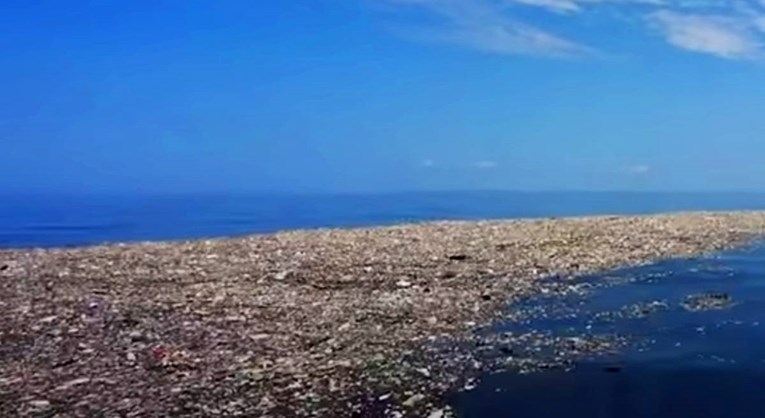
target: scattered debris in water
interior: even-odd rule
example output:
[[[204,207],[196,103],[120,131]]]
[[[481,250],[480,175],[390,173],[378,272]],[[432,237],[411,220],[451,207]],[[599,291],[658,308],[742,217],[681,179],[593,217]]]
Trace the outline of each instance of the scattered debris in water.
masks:
[[[703,294],[689,295],[681,305],[681,306],[690,311],[699,311],[725,309],[733,306],[735,302],[729,294],[725,293],[701,293]]]
[[[542,294],[555,298],[588,293],[590,286],[568,279],[576,275],[719,250],[751,240],[765,229],[765,213],[701,214],[636,217],[614,217],[521,221],[446,222],[379,228],[290,232],[242,238],[97,246],[71,249],[0,251],[0,285],[0,416],[38,417],[41,411],[74,416],[112,414],[131,416],[261,416],[284,417],[331,416],[449,416],[440,396],[452,390],[475,388],[482,373],[504,370],[526,373],[552,368],[568,368],[579,358],[620,348],[625,338],[615,334],[555,335],[539,331],[491,334],[486,328],[508,316],[507,303]],[[543,318],[558,313],[529,309],[527,318]],[[638,313],[659,309],[654,305],[637,307]],[[576,319],[577,312],[562,312]]]
[[[468,255],[464,254],[456,254],[448,256],[448,259],[452,261],[464,261],[468,259],[469,257]]]
[[[605,281],[600,274],[576,279],[595,283],[597,289],[581,297],[563,298],[540,296],[523,303],[523,308],[536,313],[524,318],[523,322],[498,325],[495,329],[512,330],[515,337],[534,331],[536,336],[523,345],[532,347],[536,342],[561,338],[570,348],[585,347],[586,336],[624,334],[627,343],[615,352],[602,355],[595,349],[582,357],[571,356],[573,367],[530,374],[509,370],[505,373],[480,375],[480,384],[471,392],[452,391],[448,400],[460,416],[494,418],[513,416],[524,418],[542,416],[615,416],[635,418],[644,416],[649,404],[650,415],[657,418],[716,416],[748,417],[761,415],[761,398],[755,388],[765,384],[765,365],[760,348],[765,341],[765,334],[759,325],[765,308],[765,292],[760,279],[765,258],[765,245],[760,244],[708,257],[693,257],[668,260],[609,273],[627,278],[624,286],[599,285]],[[671,393],[683,393],[680,399]],[[549,355],[543,348],[540,355]],[[730,404],[737,405],[731,413]],[[671,276],[671,280],[656,279]],[[507,354],[516,354],[517,348]]]
[[[644,318],[652,314],[669,309],[669,304],[665,299],[660,301],[642,302],[623,307],[622,310],[625,316],[635,318]]]

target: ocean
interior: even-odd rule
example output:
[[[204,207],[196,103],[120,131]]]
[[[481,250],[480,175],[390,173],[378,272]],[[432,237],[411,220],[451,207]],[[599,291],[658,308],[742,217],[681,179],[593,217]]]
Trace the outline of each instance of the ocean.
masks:
[[[742,193],[652,193],[588,192],[524,192],[481,191],[477,192],[419,192],[376,194],[196,194],[160,195],[31,195],[0,195],[0,248],[80,246],[111,242],[189,239],[207,237],[233,236],[299,229],[372,226],[436,220],[465,220],[554,217],[611,214],[644,214],[696,210],[748,210],[765,209],[765,194]]]
[[[765,245],[759,245],[696,258],[658,261],[654,264],[597,274],[577,279],[594,284],[624,277],[624,284],[601,288],[568,302],[576,314],[554,315],[554,309],[528,323],[499,322],[491,332],[540,332],[553,337],[617,335],[630,343],[610,354],[581,359],[570,372],[553,368],[525,375],[510,371],[482,375],[472,390],[451,393],[446,399],[459,418],[539,417],[674,418],[761,417],[761,395],[765,385],[765,322]],[[611,214],[638,214],[698,210],[765,210],[765,194],[577,193],[445,192],[365,195],[266,195],[86,196],[4,196],[0,205],[0,247],[52,247],[86,245],[107,242],[184,239],[261,233],[293,229],[382,225],[443,219],[532,218]],[[696,312],[684,308],[684,303],[697,294],[722,295],[733,302],[724,309]],[[664,308],[638,317],[615,315],[631,306],[655,306]],[[529,302],[546,308],[546,298]]]
[[[528,374],[510,372],[483,375],[474,390],[454,393],[450,400],[460,418],[546,417],[593,418],[747,418],[762,417],[762,395],[765,388],[765,259],[765,242],[753,246],[701,257],[660,261],[650,265],[597,274],[579,280],[596,284],[611,280],[627,279],[625,284],[602,288],[580,297],[575,295],[567,304],[571,309],[562,315],[541,315],[521,324],[509,322],[496,325],[496,332],[534,332],[563,338],[574,336],[618,335],[629,343],[624,348],[578,361],[570,372],[557,368]],[[683,306],[695,295],[722,295],[731,302],[719,308],[690,310]],[[654,310],[639,311],[640,315],[617,315],[626,308],[636,306],[660,306]],[[546,308],[550,303],[541,298],[533,304]]]

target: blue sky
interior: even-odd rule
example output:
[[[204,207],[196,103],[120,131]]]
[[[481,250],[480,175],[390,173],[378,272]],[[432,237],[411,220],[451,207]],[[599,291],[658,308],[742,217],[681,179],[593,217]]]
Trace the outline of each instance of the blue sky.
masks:
[[[459,0],[151,1],[4,1],[0,5],[0,136],[3,163],[0,191],[208,192],[213,191],[377,191],[457,189],[582,190],[765,190],[765,55],[765,5],[758,0]]]

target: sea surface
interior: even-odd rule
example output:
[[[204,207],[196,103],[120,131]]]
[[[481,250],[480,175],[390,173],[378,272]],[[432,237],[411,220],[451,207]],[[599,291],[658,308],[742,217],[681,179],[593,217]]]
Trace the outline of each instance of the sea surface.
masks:
[[[183,239],[238,235],[310,228],[370,226],[445,219],[458,220],[554,217],[605,214],[636,214],[693,210],[726,210],[765,209],[765,194],[729,193],[707,194],[678,193],[520,192],[428,192],[377,194],[311,195],[241,194],[157,195],[0,195],[0,248],[77,246],[110,242]]]
[[[751,247],[698,258],[660,261],[648,266],[626,269],[575,279],[580,283],[614,283],[562,301],[563,305],[573,307],[575,314],[539,316],[528,321],[498,323],[494,332],[544,332],[554,336],[617,335],[629,344],[613,352],[580,359],[571,370],[554,369],[525,374],[510,371],[482,376],[474,389],[455,393],[448,400],[459,418],[542,417],[591,418],[712,418],[765,417],[762,401],[765,394],[765,244],[760,243]],[[7,196],[0,198],[0,247],[36,247],[69,246],[120,241],[159,240],[238,235],[292,229],[381,225],[442,219],[530,218],[609,214],[641,214],[693,210],[744,210],[765,209],[765,194],[569,193],[451,192],[447,193],[408,193],[377,195],[300,195],[70,196]],[[708,293],[725,296],[733,302],[719,310],[690,311],[683,306],[690,296]],[[664,308],[639,316],[610,316],[601,313],[624,312],[624,307],[659,303]],[[554,312],[562,302],[543,299],[526,301]]]
[[[625,283],[597,289],[587,295],[574,297],[566,302],[576,309],[576,314],[542,316],[523,323],[508,322],[498,325],[497,331],[514,331],[533,330],[563,337],[614,334],[628,341],[627,346],[612,353],[596,355],[575,364],[572,370],[555,369],[527,374],[508,372],[484,376],[474,390],[457,393],[450,399],[460,418],[536,418],[541,417],[598,418],[752,418],[765,416],[763,401],[765,394],[765,243],[751,247],[700,258],[661,261],[649,266],[626,269],[579,279],[593,283],[625,279]],[[693,311],[683,307],[691,294],[725,295],[731,303],[720,309]],[[654,302],[662,304],[663,308],[640,316],[616,317],[602,314],[622,311],[623,307]],[[549,300],[541,298],[531,303],[552,304]]]

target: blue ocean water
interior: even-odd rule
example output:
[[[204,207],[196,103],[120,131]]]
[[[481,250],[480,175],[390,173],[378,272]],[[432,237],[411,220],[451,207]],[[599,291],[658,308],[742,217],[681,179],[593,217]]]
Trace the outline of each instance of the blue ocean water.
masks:
[[[626,269],[581,279],[599,284],[610,278],[630,278],[629,283],[605,288],[570,302],[580,310],[576,315],[558,317],[541,317],[522,324],[505,323],[497,329],[523,329],[549,332],[559,336],[617,333],[633,343],[612,354],[582,360],[572,371],[550,370],[527,374],[509,372],[485,375],[475,390],[456,394],[451,398],[459,418],[542,417],[601,418],[751,418],[765,416],[761,406],[765,388],[765,244],[706,257],[663,261],[648,266]],[[642,317],[628,317],[605,321],[596,316],[600,312],[612,312],[635,302],[663,301],[667,308]],[[733,303],[726,309],[698,311],[689,311],[682,306],[689,296],[709,293],[729,295]]]
[[[382,225],[445,219],[482,219],[575,216],[601,214],[631,214],[689,210],[726,210],[765,209],[765,194],[730,193],[708,194],[676,193],[556,192],[482,192],[414,192],[410,193],[323,195],[232,194],[163,195],[0,195],[0,247],[46,247],[82,245],[109,242],[180,239],[239,235],[293,229]]]

